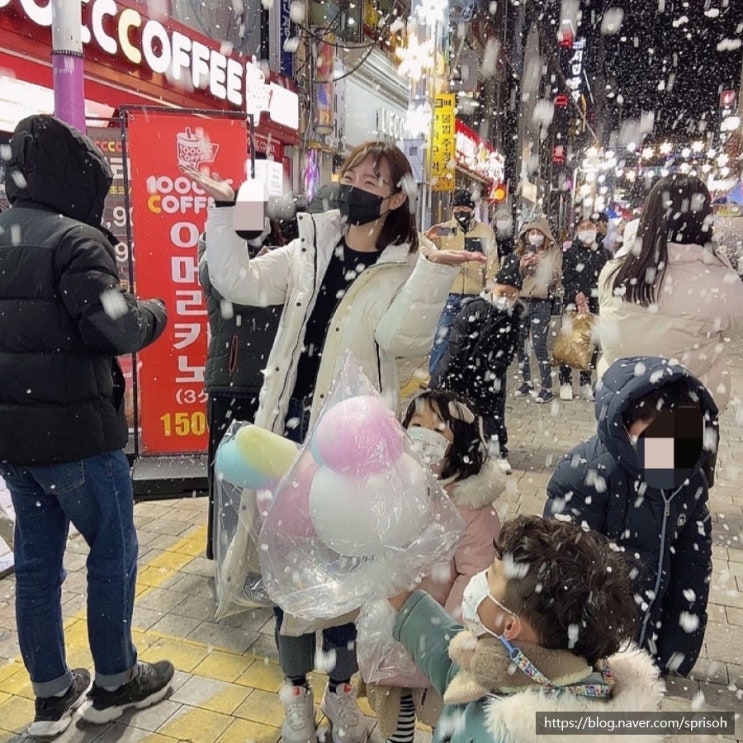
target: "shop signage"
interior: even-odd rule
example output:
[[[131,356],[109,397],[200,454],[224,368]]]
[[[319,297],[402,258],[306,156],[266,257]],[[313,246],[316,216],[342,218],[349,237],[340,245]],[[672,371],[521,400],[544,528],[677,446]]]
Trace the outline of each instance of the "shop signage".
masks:
[[[133,7],[125,7],[113,0],[82,0],[83,10],[82,41],[84,45],[93,44],[107,54],[121,59],[130,67],[143,67],[153,73],[167,75],[176,85],[203,90],[219,101],[225,101],[237,108],[245,109],[250,100],[257,96],[252,84],[259,69],[254,63],[225,55],[205,38],[200,41],[181,30],[170,28],[154,18],[149,18]],[[266,85],[266,108],[272,120],[294,130],[298,129],[298,95],[273,83]],[[52,27],[52,3],[48,0],[0,0],[0,9],[7,8],[15,10],[36,26]]]
[[[567,83],[571,98],[575,101],[579,100],[582,94],[584,52],[586,43],[585,39],[577,39],[573,42],[572,49],[572,54],[568,59],[566,75]]]
[[[458,120],[456,126],[456,154],[457,164],[475,174],[489,181],[500,182],[504,180],[504,168],[505,162],[504,157],[495,150],[491,145],[484,141],[471,129]]]
[[[377,124],[376,128],[379,135],[387,137],[396,142],[401,141],[405,138],[406,130],[406,123],[404,117],[397,113],[386,108],[377,108]]]
[[[134,112],[128,115],[128,149],[131,171],[131,202],[136,218],[132,227],[137,259],[137,293],[143,297],[161,297],[168,306],[169,325],[161,338],[138,354],[140,399],[141,451],[147,454],[172,454],[206,450],[204,371],[207,346],[207,312],[199,280],[197,246],[211,198],[180,171],[179,165],[205,166],[236,182],[243,180],[247,134],[245,119],[195,119],[191,116],[148,111],[146,115]]]
[[[453,191],[455,180],[454,175],[455,153],[455,130],[456,126],[455,109],[455,94],[437,94],[435,98],[434,119],[434,131],[431,152],[431,168],[432,190],[437,191]]]

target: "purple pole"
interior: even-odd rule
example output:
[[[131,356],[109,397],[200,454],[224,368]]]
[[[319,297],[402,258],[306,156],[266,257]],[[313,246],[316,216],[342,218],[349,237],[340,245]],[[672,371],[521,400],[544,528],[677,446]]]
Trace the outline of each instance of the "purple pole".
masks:
[[[52,57],[55,116],[83,132],[86,132],[85,111],[83,50],[81,37],[82,21],[81,3],[74,0],[52,0]]]

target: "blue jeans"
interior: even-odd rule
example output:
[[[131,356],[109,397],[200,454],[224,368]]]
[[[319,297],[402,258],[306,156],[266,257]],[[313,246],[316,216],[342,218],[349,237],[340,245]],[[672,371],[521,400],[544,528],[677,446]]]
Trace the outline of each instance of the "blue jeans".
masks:
[[[65,575],[63,560],[70,522],[78,529],[90,548],[87,560],[87,618],[89,643],[95,666],[95,681],[98,686],[114,687],[129,681],[137,660],[137,652],[132,642],[131,627],[137,567],[138,544],[133,518],[133,492],[128,462],[123,451],[114,451],[72,462],[52,465],[13,465],[0,462],[0,472],[10,491],[16,517],[15,534],[16,615],[21,653],[37,696],[47,697],[66,689],[73,680],[66,662],[61,604],[61,590]]]
[[[429,374],[434,375],[446,351],[452,326],[456,317],[464,304],[476,295],[466,294],[456,294],[450,293],[439,319],[429,360]]]
[[[302,399],[291,397],[289,403],[285,423],[284,437],[297,444],[303,444],[308,432],[311,409],[310,399]]]

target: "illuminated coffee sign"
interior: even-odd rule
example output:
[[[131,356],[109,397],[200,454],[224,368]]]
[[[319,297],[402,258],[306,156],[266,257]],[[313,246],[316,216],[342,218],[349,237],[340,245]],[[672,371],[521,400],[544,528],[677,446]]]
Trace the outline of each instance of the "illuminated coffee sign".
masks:
[[[82,0],[83,10],[82,41],[84,45],[94,44],[107,54],[125,59],[130,66],[142,66],[154,73],[163,75],[185,87],[203,90],[216,99],[227,102],[240,109],[248,109],[257,97],[264,101],[270,117],[273,121],[296,130],[298,126],[298,100],[297,95],[273,83],[265,86],[266,90],[257,91],[253,84],[258,74],[262,80],[262,72],[253,63],[230,57],[181,31],[169,28],[159,21],[145,16],[134,8],[121,6],[113,0]],[[13,8],[34,24],[43,27],[52,27],[52,3],[48,0],[0,0],[0,8]]]

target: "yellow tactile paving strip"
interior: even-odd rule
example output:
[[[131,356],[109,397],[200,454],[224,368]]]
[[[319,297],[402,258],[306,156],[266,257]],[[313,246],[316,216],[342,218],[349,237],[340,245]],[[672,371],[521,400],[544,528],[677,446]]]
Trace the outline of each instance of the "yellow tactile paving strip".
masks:
[[[136,740],[149,742],[190,741],[197,743],[243,743],[251,739],[257,743],[274,743],[279,739],[282,713],[277,693],[283,678],[279,665],[272,661],[149,630],[134,629],[134,635],[140,658],[147,660],[169,659],[179,672],[192,675],[175,693],[175,697],[184,701],[179,704],[169,701],[136,715],[131,721],[135,726],[150,727],[163,718],[155,730]],[[34,697],[28,676],[19,657],[0,667],[0,743],[5,743],[26,729],[34,715]],[[136,590],[138,599],[158,587],[202,553],[206,532],[206,526],[199,526],[139,570]],[[65,622],[65,636],[70,666],[92,667],[87,638],[87,627],[84,610]],[[96,728],[86,725],[77,730],[70,729],[63,737],[79,739],[83,730],[96,734]],[[313,689],[323,690],[326,678],[322,674],[312,674]]]

